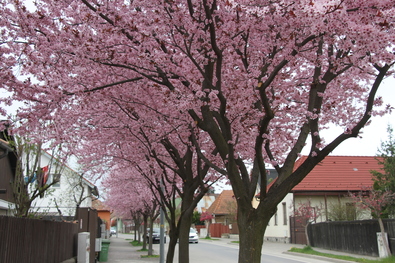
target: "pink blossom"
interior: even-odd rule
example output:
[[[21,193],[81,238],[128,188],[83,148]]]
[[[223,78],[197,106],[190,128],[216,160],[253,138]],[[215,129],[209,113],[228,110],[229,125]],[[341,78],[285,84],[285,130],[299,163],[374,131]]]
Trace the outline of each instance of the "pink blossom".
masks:
[[[209,184],[226,175],[237,192],[252,197],[260,171],[248,176],[248,163],[254,162],[254,171],[265,168],[264,161],[288,170],[282,172],[286,177],[299,176],[297,181],[306,175],[302,172],[295,175],[293,169],[297,154],[301,152],[309,139],[313,147],[320,147],[320,151],[312,151],[309,160],[313,162],[321,160],[341,142],[359,132],[371,116],[386,114],[393,108],[376,97],[377,88],[384,77],[393,75],[395,36],[393,15],[395,10],[392,0],[340,1],[325,0],[319,1],[294,0],[291,5],[278,1],[261,1],[259,5],[252,1],[206,1],[207,6],[194,1],[110,1],[104,6],[99,1],[42,0],[30,2],[34,8],[24,8],[25,1],[1,1],[0,6],[1,18],[0,75],[1,89],[10,95],[0,100],[7,104],[11,101],[27,103],[17,113],[18,131],[30,136],[68,145],[68,149],[81,158],[81,165],[98,177],[131,180],[143,177],[154,182],[166,173],[169,185],[182,186],[185,180],[179,171],[187,171],[201,181],[199,185]],[[333,125],[346,132],[338,134],[336,143],[323,144],[324,138],[318,138],[318,132]],[[267,200],[278,200],[289,186],[284,183],[292,180],[279,180],[267,193],[273,196]],[[237,201],[249,208],[251,201],[238,195]],[[200,178],[199,169],[206,165],[210,169]],[[257,209],[262,216],[263,205]]]

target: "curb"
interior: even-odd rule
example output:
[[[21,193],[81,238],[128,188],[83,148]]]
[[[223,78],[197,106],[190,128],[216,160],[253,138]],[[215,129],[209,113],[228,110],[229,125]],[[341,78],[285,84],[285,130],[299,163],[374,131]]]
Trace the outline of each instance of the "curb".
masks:
[[[285,251],[287,252],[283,252],[283,254],[287,254],[291,255],[296,256],[307,258],[311,258],[328,261],[329,262],[340,263],[344,263],[353,262],[355,261],[350,261],[346,260],[338,259],[322,256],[307,254],[303,253],[293,252]]]

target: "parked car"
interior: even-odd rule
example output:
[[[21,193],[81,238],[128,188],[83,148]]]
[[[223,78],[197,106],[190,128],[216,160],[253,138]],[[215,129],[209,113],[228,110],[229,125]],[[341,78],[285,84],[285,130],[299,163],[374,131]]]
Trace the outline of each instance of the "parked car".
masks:
[[[152,235],[152,242],[155,243],[160,243],[160,228],[153,228]],[[147,234],[146,239],[148,244],[149,242],[149,237],[151,233],[150,228],[147,228]],[[166,235],[165,233],[164,239],[164,243],[166,243]]]
[[[110,235],[115,235],[117,232],[115,228],[111,228],[110,233],[112,234]]]
[[[189,243],[198,243],[199,240],[198,233],[195,229],[191,228],[190,227],[189,239]]]

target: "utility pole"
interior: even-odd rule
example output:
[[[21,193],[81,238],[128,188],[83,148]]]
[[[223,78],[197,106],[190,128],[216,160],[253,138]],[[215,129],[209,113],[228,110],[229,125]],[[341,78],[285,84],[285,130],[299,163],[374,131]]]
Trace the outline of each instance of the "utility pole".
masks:
[[[164,231],[164,214],[163,205],[162,207],[163,202],[161,202],[160,211],[160,261],[158,262],[162,263],[166,262],[165,261],[164,241],[165,240]],[[160,187],[163,194],[163,180],[161,179],[160,183]]]

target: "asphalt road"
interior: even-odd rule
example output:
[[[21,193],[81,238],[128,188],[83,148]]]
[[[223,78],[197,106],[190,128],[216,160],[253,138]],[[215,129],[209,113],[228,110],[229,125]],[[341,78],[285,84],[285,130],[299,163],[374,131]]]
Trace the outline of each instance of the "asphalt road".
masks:
[[[222,242],[200,240],[198,244],[190,244],[190,263],[228,263],[238,263],[238,251],[239,246],[237,244],[233,244]],[[262,251],[262,263],[324,263],[333,262],[333,261],[324,259],[306,258],[308,257],[282,253],[289,249],[286,244],[276,243],[271,243],[264,243]],[[176,257],[174,262],[178,262],[177,257],[178,252],[177,247],[176,250]],[[292,243],[287,245],[291,247]]]
[[[230,245],[228,246],[211,243],[200,242],[199,244],[190,244],[190,263],[198,263],[202,262],[209,263],[220,263],[224,262],[229,263],[238,263],[238,245]],[[302,258],[299,260],[295,260],[288,258],[283,258],[279,256],[263,254],[261,262],[270,263],[305,263],[306,259]]]
[[[237,239],[220,239],[212,240],[200,239],[198,244],[190,244],[190,263],[238,263],[239,244],[233,242]],[[343,263],[351,261],[338,260],[322,257],[313,256],[304,254],[288,252],[291,247],[303,247],[303,245],[290,244],[270,242],[265,242],[262,249],[262,263],[325,263],[332,262]],[[145,262],[150,263],[159,263],[159,258],[141,258],[141,255],[148,253],[139,251],[140,248],[134,247],[129,244],[129,240],[133,237],[131,235],[119,234],[119,238],[115,237],[111,238],[111,244],[109,249],[108,260],[107,262],[116,263],[141,263]],[[178,250],[179,246],[176,247],[174,263],[183,263],[178,261]],[[154,254],[159,254],[159,244],[153,244]],[[167,252],[168,242],[165,245],[165,255]],[[328,251],[323,250],[322,252],[328,253]]]

